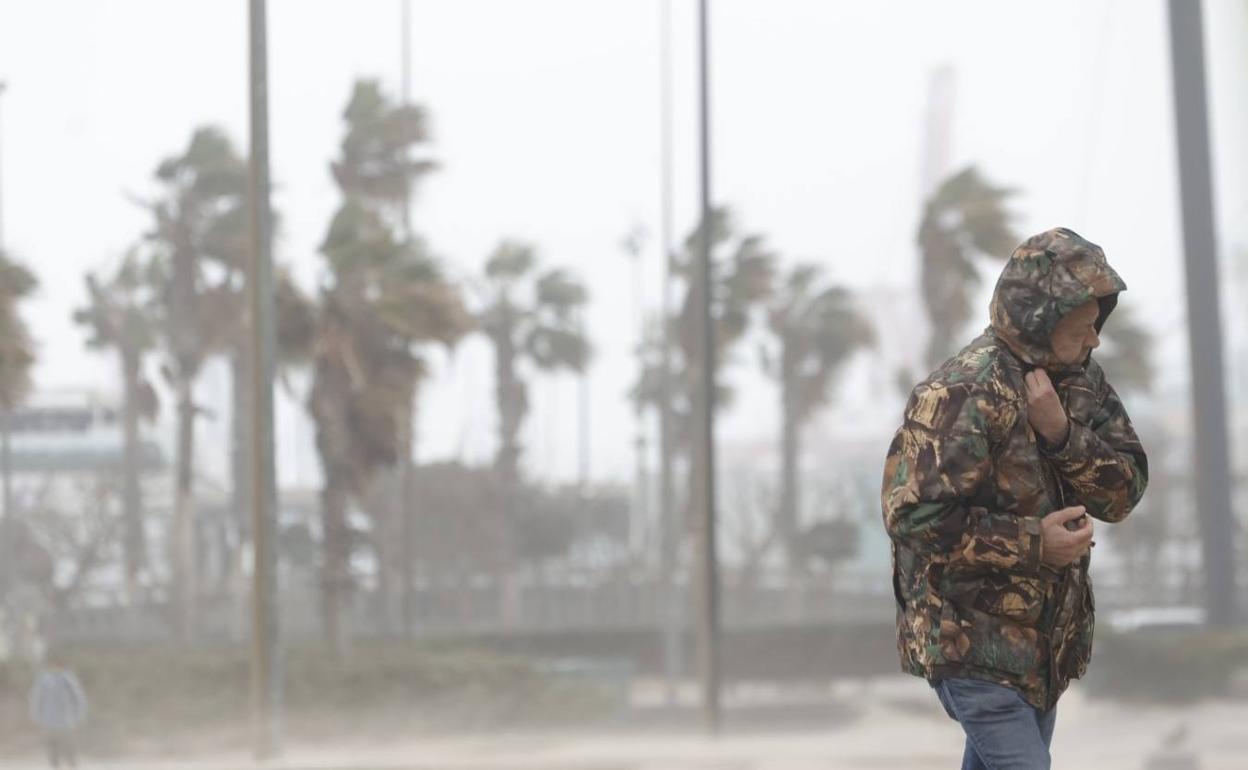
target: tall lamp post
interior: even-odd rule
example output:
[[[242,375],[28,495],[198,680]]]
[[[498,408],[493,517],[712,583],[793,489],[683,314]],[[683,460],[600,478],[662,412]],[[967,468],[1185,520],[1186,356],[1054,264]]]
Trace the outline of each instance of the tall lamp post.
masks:
[[[699,306],[701,353],[701,397],[698,401],[697,472],[694,480],[693,499],[699,500],[699,605],[698,644],[705,726],[709,733],[718,733],[720,725],[720,645],[718,568],[716,552],[715,456],[714,448],[715,332],[712,314],[711,225],[710,125],[709,98],[708,0],[700,0],[698,22],[700,76],[699,89],[700,140],[701,233],[698,258]]]
[[[268,759],[280,753],[281,682],[277,616],[276,491],[273,426],[273,387],[275,336],[269,160],[266,0],[249,0],[249,82],[250,146],[248,185],[249,236],[248,293],[250,313],[251,438],[251,498],[253,537],[252,646],[251,682],[254,752],[257,759]]]
[[[663,661],[665,685],[665,702],[670,709],[678,703],[678,684],[682,671],[685,592],[677,576],[683,528],[677,523],[674,460],[676,452],[673,408],[672,340],[672,216],[672,165],[671,0],[659,0],[660,50],[659,66],[660,90],[660,219],[659,238],[662,263],[660,318],[660,367],[658,408],[660,458],[658,480],[658,510],[660,573],[658,584],[662,617]]]
[[[12,572],[12,559],[10,553],[10,542],[13,507],[11,478],[10,405],[0,393],[0,473],[2,488],[3,517],[0,522],[0,583],[7,587],[9,577]],[[2,157],[0,157],[0,258],[5,255],[5,247],[3,224],[3,174]],[[0,79],[0,98],[4,95],[6,83]],[[2,121],[0,121],[0,144],[3,138]]]
[[[1202,4],[1197,0],[1169,0],[1169,14],[1183,243],[1184,247],[1195,435],[1194,480],[1206,579],[1207,623],[1218,628],[1235,624],[1238,613],[1234,544],[1234,517],[1232,512],[1219,302],[1218,269],[1204,59]]]

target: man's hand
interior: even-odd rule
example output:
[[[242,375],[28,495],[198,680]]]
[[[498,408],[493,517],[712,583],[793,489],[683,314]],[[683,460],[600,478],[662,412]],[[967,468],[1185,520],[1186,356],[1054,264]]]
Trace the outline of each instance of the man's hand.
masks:
[[[1046,372],[1042,369],[1035,369],[1025,375],[1028,405],[1028,419],[1033,429],[1042,435],[1049,444],[1060,445],[1066,440],[1068,426],[1068,418],[1059,398]]]
[[[1087,516],[1085,506],[1072,506],[1052,512],[1043,518],[1041,524],[1043,544],[1043,562],[1054,568],[1064,567],[1082,557],[1088,550],[1092,541],[1093,531],[1092,519]],[[1074,529],[1067,528],[1069,522],[1072,526],[1079,525]]]

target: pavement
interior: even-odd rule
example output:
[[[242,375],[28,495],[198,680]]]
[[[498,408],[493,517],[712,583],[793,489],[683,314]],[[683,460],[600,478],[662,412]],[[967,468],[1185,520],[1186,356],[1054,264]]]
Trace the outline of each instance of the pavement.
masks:
[[[237,770],[260,767],[287,770],[816,770],[958,768],[964,741],[959,727],[945,715],[925,682],[900,675],[821,687],[782,688],[761,684],[735,687],[729,694],[724,730],[718,737],[707,737],[697,730],[696,691],[682,692],[686,708],[671,712],[652,704],[653,693],[640,688],[627,715],[593,730],[572,732],[521,731],[392,739],[382,743],[361,738],[324,745],[289,745],[282,759],[258,764],[241,753],[170,760],[83,762],[82,770]],[[1076,685],[1062,697],[1053,747],[1053,767],[1074,770],[1245,770],[1248,766],[1248,699],[1212,700],[1186,707],[1126,704],[1088,699]],[[34,770],[43,766],[35,759],[0,765],[5,770]]]

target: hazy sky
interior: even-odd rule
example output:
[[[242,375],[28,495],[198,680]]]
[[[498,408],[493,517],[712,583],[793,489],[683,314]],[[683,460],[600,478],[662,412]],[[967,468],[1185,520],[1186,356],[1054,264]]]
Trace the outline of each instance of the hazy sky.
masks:
[[[1126,301],[1159,333],[1169,373],[1186,363],[1174,150],[1164,2],[819,2],[815,0],[713,0],[714,197],[734,209],[744,230],[763,233],[786,261],[819,261],[837,281],[862,289],[907,286],[915,277],[920,165],[928,85],[934,67],[949,63],[956,73],[953,167],[975,162],[992,181],[1016,187],[1019,234],[1066,225],[1102,245],[1131,288]],[[632,410],[622,395],[634,376],[630,353],[635,337],[631,272],[619,241],[636,222],[649,230],[643,280],[651,305],[658,285],[658,0],[417,0],[412,3],[413,97],[433,113],[433,154],[443,167],[419,190],[413,220],[456,276],[472,275],[500,237],[536,242],[546,264],[572,267],[586,277],[593,298],[588,320],[599,351],[591,375],[594,476],[624,480],[631,472]],[[151,192],[151,172],[163,157],[183,150],[195,126],[222,124],[246,150],[246,1],[242,0],[0,0],[0,77],[10,86],[0,102],[4,220],[8,248],[37,271],[43,287],[27,313],[41,344],[37,381],[42,388],[117,389],[112,359],[86,354],[69,314],[84,298],[82,273],[111,264],[147,227],[147,216],[125,196]],[[271,0],[269,23],[274,204],[284,224],[275,252],[311,288],[321,268],[317,248],[339,199],[326,168],[342,135],[341,112],[355,77],[375,77],[397,96],[400,64],[399,0]],[[1222,246],[1248,245],[1246,2],[1207,1]],[[493,452],[495,418],[489,348],[475,339],[438,362],[423,403],[420,456],[485,459]],[[566,479],[576,475],[576,383],[567,377],[534,384],[526,463],[540,477]],[[675,187],[678,234],[692,226],[696,202],[693,1],[672,0],[676,46]],[[740,367],[741,396],[721,427],[724,441],[743,445],[772,440],[776,399],[761,378]],[[279,459],[283,482],[311,483],[316,475],[310,432],[289,402],[280,413]],[[224,405],[225,375],[217,369],[204,377],[204,401]],[[204,468],[222,469],[225,455],[203,446]],[[827,429],[853,417],[844,407],[820,423]],[[226,435],[220,419],[205,430],[214,442]],[[870,395],[846,385],[851,404]]]

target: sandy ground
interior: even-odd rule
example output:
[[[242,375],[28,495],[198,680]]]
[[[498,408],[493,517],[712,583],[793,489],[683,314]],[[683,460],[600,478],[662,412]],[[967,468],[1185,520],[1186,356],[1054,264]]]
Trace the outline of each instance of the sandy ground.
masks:
[[[357,769],[500,770],[789,770],[893,768],[897,769],[959,768],[963,739],[959,727],[947,717],[923,681],[902,676],[840,684],[836,687],[780,690],[760,685],[734,689],[723,735],[712,739],[698,733],[696,710],[672,714],[645,705],[655,694],[642,686],[633,696],[638,707],[615,725],[578,733],[522,732],[400,740],[381,745],[363,743],[313,750],[292,744],[281,761],[266,763],[265,767],[319,770]],[[1186,707],[1138,706],[1086,699],[1076,686],[1062,698],[1053,748],[1054,768],[1109,770],[1161,770],[1165,769],[1242,770],[1248,767],[1248,700],[1217,700]],[[232,770],[256,765],[242,755],[226,755],[175,762],[84,762],[82,768]],[[41,767],[33,756],[28,762],[0,764],[4,769],[25,770]]]

